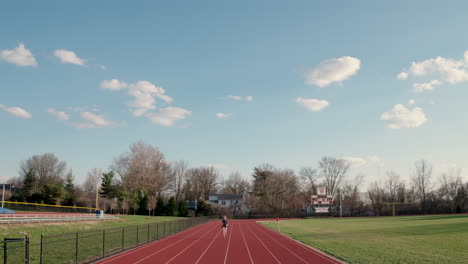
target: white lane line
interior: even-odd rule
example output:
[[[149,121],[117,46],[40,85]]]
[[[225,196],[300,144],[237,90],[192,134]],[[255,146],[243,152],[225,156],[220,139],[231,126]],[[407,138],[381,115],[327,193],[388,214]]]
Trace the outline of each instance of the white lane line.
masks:
[[[273,238],[260,228],[256,228],[259,230],[267,236],[272,240],[283,247],[295,256],[305,263],[309,264],[309,262],[308,262],[299,256],[288,248]]]
[[[135,262],[132,262],[135,264],[140,262],[160,252],[186,239],[189,237],[194,235],[195,233],[192,234],[182,239],[180,239],[173,243],[147,256]],[[212,223],[211,227],[213,225]],[[196,233],[198,233],[197,231]]]
[[[230,233],[229,239],[226,252],[224,262],[224,264],[226,264],[228,254],[231,240],[233,230],[234,224],[232,228],[229,229],[231,230]]]
[[[198,264],[204,255],[208,250],[211,246],[218,236],[220,233],[221,235],[222,230],[221,229],[213,239],[211,242],[202,254],[197,260],[195,263],[196,264]]]
[[[178,256],[181,254],[193,245],[199,241],[205,236],[213,230],[216,230],[216,228],[213,228],[213,229],[207,232],[196,240],[186,247],[172,258],[166,262],[165,263],[165,264],[169,263],[173,260]]]
[[[339,264],[343,263],[346,264],[346,262],[340,260],[335,258],[335,257],[327,255],[325,253],[318,250],[308,245],[306,245],[287,236],[282,234],[283,233],[278,233],[281,237],[285,238],[290,241],[297,245],[298,245],[307,250],[315,254],[328,261],[331,261],[335,263]],[[258,223],[255,223],[261,226],[263,228],[268,229],[268,228]],[[273,230],[269,229],[270,230],[274,232]]]
[[[257,239],[265,248],[277,262],[278,263],[280,263],[281,264],[281,263],[268,248],[258,237],[248,226],[249,231],[257,238]]]
[[[249,248],[246,242],[246,240],[242,229],[242,225],[241,223],[240,228],[243,239],[245,245],[247,249],[251,263],[254,264],[254,262],[251,255]]]

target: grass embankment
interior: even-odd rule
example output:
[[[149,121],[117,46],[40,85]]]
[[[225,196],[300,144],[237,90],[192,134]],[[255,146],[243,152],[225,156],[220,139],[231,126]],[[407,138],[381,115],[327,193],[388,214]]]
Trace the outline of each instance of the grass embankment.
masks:
[[[423,263],[468,263],[468,215],[444,215],[442,216],[424,216],[360,218],[337,218],[294,220],[281,221],[281,232],[297,240],[351,263],[370,263],[374,264],[383,263],[387,264],[394,263],[412,263],[416,264]],[[276,230],[276,224],[264,224]]]
[[[30,255],[31,263],[39,263],[40,255],[40,245],[41,233],[47,236],[63,234],[68,234],[55,237],[49,237],[44,240],[43,257],[44,263],[69,263],[80,259],[99,256],[110,251],[114,251],[133,246],[138,242],[142,242],[176,232],[178,225],[173,222],[165,224],[162,223],[157,225],[155,223],[174,220],[181,220],[187,218],[175,217],[153,217],[133,215],[127,216],[120,216],[118,220],[91,221],[75,222],[49,223],[13,224],[0,224],[0,236],[10,238],[19,238],[23,237],[28,233],[30,237]],[[24,250],[21,246],[17,248],[9,248],[9,259],[16,260],[24,256]],[[112,229],[104,232],[98,230],[111,228]],[[3,250],[0,254],[3,258]],[[76,232],[80,232],[77,236]]]

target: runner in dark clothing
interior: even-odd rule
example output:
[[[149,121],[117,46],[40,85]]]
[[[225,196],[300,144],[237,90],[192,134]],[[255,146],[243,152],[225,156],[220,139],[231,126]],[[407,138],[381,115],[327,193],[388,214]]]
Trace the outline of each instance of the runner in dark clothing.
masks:
[[[224,240],[226,237],[228,225],[228,221],[226,216],[224,215],[222,220],[222,224],[223,234]]]

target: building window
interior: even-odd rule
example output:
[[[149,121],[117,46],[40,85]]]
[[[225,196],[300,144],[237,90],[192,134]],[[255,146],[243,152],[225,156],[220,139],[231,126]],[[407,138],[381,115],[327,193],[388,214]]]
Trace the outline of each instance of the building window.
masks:
[[[226,205],[226,201],[222,201],[221,203],[222,205]]]

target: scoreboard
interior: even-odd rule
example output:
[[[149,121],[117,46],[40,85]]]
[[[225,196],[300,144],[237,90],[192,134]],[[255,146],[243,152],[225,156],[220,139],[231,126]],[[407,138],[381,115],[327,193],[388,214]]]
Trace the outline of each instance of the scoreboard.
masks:
[[[318,187],[317,190],[317,195],[312,195],[311,197],[312,205],[313,205],[315,209],[315,213],[328,213],[329,211],[329,205],[331,205],[333,200],[332,195],[327,195],[326,188],[324,187]]]

